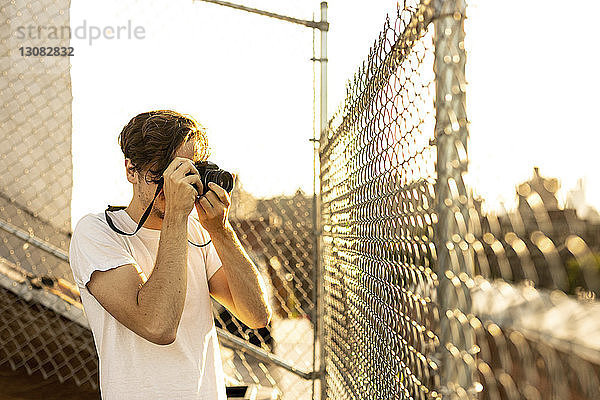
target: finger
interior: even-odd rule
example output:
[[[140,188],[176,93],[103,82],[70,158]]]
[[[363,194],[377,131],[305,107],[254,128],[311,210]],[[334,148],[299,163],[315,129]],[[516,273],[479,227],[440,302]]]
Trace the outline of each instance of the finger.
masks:
[[[195,174],[191,174],[186,176],[181,179],[182,182],[185,182],[193,186],[195,191],[197,191],[197,196],[201,195],[203,192],[203,187],[201,179],[200,179],[199,175]]]
[[[183,161],[186,163],[189,163],[189,166],[192,168],[186,172],[190,172],[190,171],[196,174],[199,174],[199,171],[198,171],[194,162],[192,159],[184,158],[183,157]]]
[[[180,157],[175,157],[169,164],[163,173],[163,176],[167,176],[171,174],[181,163],[184,159]]]
[[[196,201],[196,208],[200,219],[207,219],[208,217],[208,210],[206,210],[202,204],[198,201]]]
[[[188,173],[192,173],[196,175],[199,175],[197,170],[190,159],[182,159],[182,163],[177,167],[171,175],[173,179],[180,179],[187,175]]]
[[[223,204],[219,197],[212,191],[210,191],[203,197],[206,197],[213,206],[213,207],[219,205],[219,204]]]
[[[209,189],[216,194],[222,203],[229,207],[230,203],[230,197],[228,193],[221,187],[215,183],[213,182],[209,182],[208,185]]]
[[[204,210],[208,213],[213,209],[213,206],[210,201],[205,197],[207,196],[202,196],[198,201],[198,203],[202,206]]]

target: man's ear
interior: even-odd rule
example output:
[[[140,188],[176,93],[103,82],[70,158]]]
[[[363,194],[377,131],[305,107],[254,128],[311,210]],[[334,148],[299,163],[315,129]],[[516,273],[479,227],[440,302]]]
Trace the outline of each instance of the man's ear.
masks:
[[[139,173],[137,172],[135,167],[129,158],[125,158],[125,166],[127,179],[130,183],[135,184],[139,183]]]

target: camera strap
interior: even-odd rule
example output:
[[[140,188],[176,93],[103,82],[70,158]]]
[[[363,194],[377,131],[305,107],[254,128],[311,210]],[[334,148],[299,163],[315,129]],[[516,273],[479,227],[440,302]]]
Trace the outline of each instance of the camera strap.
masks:
[[[108,214],[110,212],[126,209],[126,206],[113,206],[109,205],[105,211],[105,216],[107,223],[112,230],[122,235],[131,236],[135,235],[141,228],[149,216],[154,203],[157,197],[162,189],[163,185],[163,179],[158,184],[154,197],[152,201],[145,211],[139,222],[137,227],[133,233],[128,233],[124,232],[115,226]],[[197,244],[192,242],[188,239],[189,243],[196,247],[204,247],[211,243],[211,240],[204,244]]]

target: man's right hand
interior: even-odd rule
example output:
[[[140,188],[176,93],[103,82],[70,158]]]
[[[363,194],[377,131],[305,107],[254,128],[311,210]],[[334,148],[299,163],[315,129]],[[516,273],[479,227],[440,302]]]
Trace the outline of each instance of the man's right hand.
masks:
[[[181,214],[187,216],[192,210],[194,206],[196,198],[199,194],[194,185],[202,192],[203,188],[199,174],[191,159],[176,156],[164,172],[163,177],[164,181],[163,190],[165,197],[165,213]]]

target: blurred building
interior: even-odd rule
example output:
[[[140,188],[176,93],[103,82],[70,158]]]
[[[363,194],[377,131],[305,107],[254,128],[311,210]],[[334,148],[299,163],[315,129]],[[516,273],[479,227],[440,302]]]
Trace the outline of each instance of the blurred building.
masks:
[[[565,207],[575,209],[579,218],[596,223],[600,223],[600,214],[595,208],[588,204],[585,192],[585,178],[580,178],[577,183],[576,187],[568,192]]]
[[[232,195],[233,209],[229,217],[242,243],[260,269],[266,273],[273,286],[272,298],[274,311],[283,318],[304,317],[311,317],[311,312],[314,308],[314,245],[312,215],[312,196],[307,196],[300,189],[292,196],[280,196],[262,199],[254,198],[242,189],[235,189]]]
[[[475,264],[478,272],[487,278],[501,278],[510,282],[529,280],[535,283],[536,287],[547,288],[560,287],[573,295],[578,286],[585,288],[581,268],[577,268],[577,261],[568,246],[568,241],[578,237],[590,253],[600,255],[600,223],[596,217],[597,213],[591,206],[583,204],[582,186],[569,193],[565,208],[560,208],[556,195],[559,188],[559,179],[543,177],[536,166],[530,180],[517,185],[516,192],[518,199],[518,208],[502,214],[492,213],[482,214],[482,199],[474,199],[474,207],[480,215],[479,221],[475,220],[474,234],[481,246],[480,251],[475,253]],[[577,211],[574,206],[587,211],[583,214]]]

